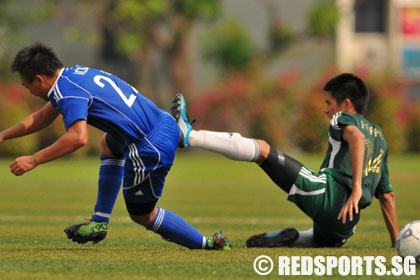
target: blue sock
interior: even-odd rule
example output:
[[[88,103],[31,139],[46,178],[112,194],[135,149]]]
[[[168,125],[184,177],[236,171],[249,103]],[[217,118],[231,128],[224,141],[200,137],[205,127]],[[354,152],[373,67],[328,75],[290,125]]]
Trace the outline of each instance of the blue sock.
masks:
[[[98,192],[97,201],[95,207],[95,214],[91,218],[92,221],[101,222],[109,222],[110,217],[117,197],[120,189],[123,177],[124,171],[124,159],[114,159],[101,155],[100,157],[101,161],[98,184]]]
[[[155,232],[161,235],[164,239],[192,249],[209,249],[208,244],[207,238],[203,235],[197,230],[186,222],[183,218],[169,211],[158,207],[158,212],[151,224],[146,227],[147,229]]]

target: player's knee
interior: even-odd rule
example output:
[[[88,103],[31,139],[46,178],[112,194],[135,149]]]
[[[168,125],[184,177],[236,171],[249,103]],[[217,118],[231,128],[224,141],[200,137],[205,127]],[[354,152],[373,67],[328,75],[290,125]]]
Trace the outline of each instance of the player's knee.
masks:
[[[264,140],[256,139],[257,144],[258,144],[260,149],[260,153],[256,162],[257,164],[261,164],[264,160],[266,160],[269,154],[270,150],[270,145]]]
[[[130,214],[130,218],[136,223],[144,226],[145,227],[146,227],[152,223],[157,213],[157,209],[156,207],[153,211],[147,214],[139,215],[134,215]]]
[[[143,216],[144,215],[139,216],[137,215],[133,215],[131,214],[129,215],[132,221],[138,224],[145,226],[148,226],[143,224],[145,224],[145,220]]]
[[[106,156],[112,158],[114,157],[111,152],[106,142],[106,134],[104,134],[101,140],[101,154]]]
[[[101,154],[110,158],[123,158],[124,154],[121,148],[121,146],[113,137],[108,134],[104,134],[101,141]]]

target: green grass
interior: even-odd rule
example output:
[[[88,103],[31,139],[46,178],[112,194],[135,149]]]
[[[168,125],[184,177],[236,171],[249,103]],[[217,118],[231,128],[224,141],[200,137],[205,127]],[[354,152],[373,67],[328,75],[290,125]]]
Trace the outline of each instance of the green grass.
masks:
[[[253,269],[253,259],[263,254],[276,260],[280,256],[318,256],[354,256],[385,256],[389,261],[396,253],[391,247],[379,205],[376,201],[364,211],[356,233],[341,249],[245,249],[245,240],[252,234],[293,226],[303,231],[311,227],[311,221],[294,205],[286,200],[286,195],[274,185],[264,173],[253,164],[230,161],[222,157],[209,154],[194,154],[180,153],[168,177],[162,198],[158,205],[180,215],[205,235],[221,229],[230,239],[235,249],[229,252],[189,250],[163,240],[157,235],[129,221],[121,194],[118,199],[107,238],[97,245],[77,245],[68,240],[63,231],[65,226],[81,222],[91,215],[96,198],[98,159],[67,159],[46,164],[21,177],[16,177],[10,173],[8,165],[12,159],[0,159],[0,279],[260,279]],[[390,160],[391,179],[397,199],[400,227],[412,220],[420,219],[420,156],[392,156]],[[305,155],[296,157],[312,169],[317,169],[322,159],[318,156]],[[349,279],[392,279],[392,276],[350,276]],[[274,272],[265,277],[280,279],[275,266]],[[319,279],[315,276],[300,276],[292,279]],[[420,273],[417,269],[417,276],[398,278],[416,279]],[[339,279],[344,277],[333,276],[329,279]]]

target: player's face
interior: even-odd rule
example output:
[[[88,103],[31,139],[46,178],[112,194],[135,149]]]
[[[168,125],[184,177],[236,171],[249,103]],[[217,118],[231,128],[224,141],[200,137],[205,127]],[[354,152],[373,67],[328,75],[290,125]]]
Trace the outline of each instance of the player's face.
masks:
[[[326,104],[324,109],[324,113],[331,119],[337,112],[342,111],[346,111],[343,103],[339,104],[338,104],[336,99],[333,97],[332,97],[331,93],[327,92],[325,92],[325,102]]]
[[[21,76],[20,78],[21,80],[21,84],[26,88],[27,88],[30,93],[31,94],[35,96],[39,97],[45,100],[48,100],[47,95],[44,88],[42,84],[42,80],[41,80],[37,77],[36,76],[32,82],[30,82],[28,81]]]

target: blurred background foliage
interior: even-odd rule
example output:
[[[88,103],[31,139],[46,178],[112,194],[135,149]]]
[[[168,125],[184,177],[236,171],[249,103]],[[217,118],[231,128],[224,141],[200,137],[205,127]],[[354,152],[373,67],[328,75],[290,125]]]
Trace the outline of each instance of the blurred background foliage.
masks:
[[[161,107],[168,108],[174,93],[183,92],[187,99],[190,117],[197,119],[194,128],[203,129],[239,132],[245,136],[265,139],[278,148],[287,151],[294,150],[315,153],[325,152],[327,144],[328,120],[323,111],[324,105],[323,86],[330,78],[339,73],[335,67],[333,55],[313,72],[299,65],[294,65],[278,70],[274,67],[277,61],[284,59],[284,54],[301,45],[304,40],[310,40],[330,47],[340,15],[333,1],[314,1],[307,13],[305,32],[296,32],[285,22],[273,7],[275,0],[266,0],[258,2],[266,9],[267,21],[263,47],[253,40],[242,23],[224,12],[222,0],[100,0],[82,1],[38,0],[23,10],[15,1],[3,0],[0,4],[0,95],[1,130],[15,124],[42,105],[42,101],[31,98],[19,84],[16,75],[9,73],[9,65],[16,51],[32,41],[27,33],[36,25],[46,25],[67,20],[57,41],[62,40],[74,45],[83,44],[94,50],[93,66],[116,74],[132,84]],[[406,89],[411,83],[387,71],[371,73],[368,69],[361,69],[354,72],[367,82],[371,95],[371,101],[367,117],[382,127],[391,152],[420,152],[420,101],[408,94]],[[31,153],[50,144],[65,132],[60,118],[52,126],[37,134],[8,141],[0,146],[0,156],[13,156]],[[97,154],[102,133],[92,128],[90,132],[89,145],[76,153],[76,155]],[[211,82],[204,86],[197,82],[196,60],[202,60],[205,66],[211,68]],[[73,56],[74,64],[85,64],[81,57]],[[35,40],[44,41],[42,35]],[[67,54],[63,51],[56,51],[60,54]]]
[[[307,26],[310,32],[315,35],[321,37],[327,37],[334,36],[335,28],[339,21],[340,17],[340,13],[338,9],[335,5],[331,5],[331,2],[326,0],[322,0],[315,3],[310,9],[308,13],[307,20]]]

